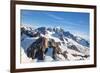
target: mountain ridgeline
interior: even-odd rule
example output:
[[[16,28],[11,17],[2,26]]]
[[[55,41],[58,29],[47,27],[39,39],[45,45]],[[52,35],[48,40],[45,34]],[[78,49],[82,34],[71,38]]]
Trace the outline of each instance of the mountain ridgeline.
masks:
[[[75,36],[68,31],[64,31],[63,29],[59,27],[55,28],[48,28],[44,27],[40,27],[36,29],[39,33],[46,34],[48,30],[50,32],[55,32],[58,36],[70,38],[71,39],[84,46],[89,47],[89,45],[90,45],[88,41],[83,38],[78,36],[79,35]]]

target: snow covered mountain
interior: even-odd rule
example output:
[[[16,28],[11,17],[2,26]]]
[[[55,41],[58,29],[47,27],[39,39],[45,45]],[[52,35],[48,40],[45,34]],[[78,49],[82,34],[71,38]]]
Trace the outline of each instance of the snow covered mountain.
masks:
[[[30,57],[33,61],[36,59],[36,62],[43,61],[60,61],[67,60],[65,61],[75,60],[73,61],[78,60],[88,60],[90,55],[89,54],[89,45],[90,45],[88,41],[80,37],[77,36],[79,35],[75,36],[68,31],[64,31],[63,29],[59,27],[53,28],[40,27],[35,29],[35,28],[25,26],[21,26],[21,50],[25,50],[23,51],[26,53],[21,55],[25,55],[29,58],[30,61]],[[46,48],[44,48],[43,48],[46,43],[46,46],[47,44]],[[41,45],[42,47],[43,49],[41,49]],[[22,57],[22,59],[24,59],[23,56]]]

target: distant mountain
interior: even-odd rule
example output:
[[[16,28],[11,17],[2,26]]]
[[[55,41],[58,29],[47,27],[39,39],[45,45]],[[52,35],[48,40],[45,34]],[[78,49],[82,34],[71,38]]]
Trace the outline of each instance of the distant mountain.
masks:
[[[63,32],[63,34],[64,36],[72,39],[75,40],[75,36],[68,31],[67,32]]]
[[[89,47],[89,45],[90,45],[88,41],[78,36],[76,36],[75,39],[75,41],[84,46]]]
[[[38,43],[38,48],[40,44],[43,40],[41,37],[49,38],[48,39],[48,44],[49,42],[54,43],[57,43],[58,45],[58,47],[61,51],[61,53],[55,54],[56,58],[52,57],[53,55],[52,56],[53,49],[49,47],[48,48],[50,49],[46,50],[47,52],[45,55],[45,57],[46,61],[53,60],[51,61],[58,60],[66,60],[67,57],[67,60],[81,60],[88,59],[89,57],[89,47],[90,43],[86,40],[85,39],[78,36],[79,35],[75,36],[71,33],[69,32],[71,31],[63,31],[65,30],[59,27],[53,28],[40,27],[35,29],[35,27],[33,30],[33,27],[29,27],[25,26],[23,27],[21,27],[21,34],[22,32],[21,37],[22,42],[21,40],[21,46],[27,54],[27,50],[29,47],[31,45],[35,47],[37,46],[36,43]],[[40,52],[39,54],[41,54]],[[52,39],[52,42],[51,41]],[[51,59],[48,59],[49,58]]]

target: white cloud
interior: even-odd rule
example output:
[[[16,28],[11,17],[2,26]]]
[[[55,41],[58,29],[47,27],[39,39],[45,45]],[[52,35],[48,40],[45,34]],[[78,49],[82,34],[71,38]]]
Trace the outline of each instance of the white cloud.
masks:
[[[82,37],[83,38],[89,41],[90,35],[89,37],[89,33],[88,36],[86,33],[79,31],[77,31],[73,30],[75,31],[70,30],[70,32],[76,36]]]
[[[49,15],[47,16],[51,17],[58,20],[63,20],[64,18],[51,14],[47,13],[44,14]]]

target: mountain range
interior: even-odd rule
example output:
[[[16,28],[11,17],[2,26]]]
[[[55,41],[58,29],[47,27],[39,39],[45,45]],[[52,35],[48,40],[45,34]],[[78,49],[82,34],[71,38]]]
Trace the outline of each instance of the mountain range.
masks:
[[[78,60],[88,60],[90,55],[89,54],[89,49],[90,51],[89,47],[90,45],[89,41],[88,41],[83,38],[78,36],[79,35],[75,36],[74,34],[70,33],[70,31],[65,31],[63,28],[59,27],[51,28],[43,27],[35,28],[28,26],[30,27],[26,26],[21,26],[21,48],[24,52],[26,54],[22,54],[22,59],[25,60],[27,59],[25,59],[25,58],[29,58],[27,60],[30,59],[30,58],[32,59],[31,63],[33,60],[37,60],[35,61],[37,62],[41,61],[40,56],[40,54],[43,58],[42,62],[43,61],[57,61],[68,60],[66,61],[75,60],[73,61]],[[58,49],[58,47],[61,51],[60,52],[53,54],[54,50],[55,51],[53,47],[47,47],[48,49],[47,48],[46,53],[42,51],[42,54],[40,51],[42,50],[38,50],[38,52],[34,53],[36,52],[32,52],[35,51],[36,43],[38,43],[38,47],[40,47],[39,44],[44,40],[39,38],[43,37],[48,38],[48,42],[47,43],[51,42],[52,43],[60,43],[56,45],[58,45],[56,52]],[[27,55],[26,56],[24,59],[23,56],[23,55]],[[29,47],[31,46],[31,51]],[[43,43],[42,47],[44,45]],[[53,40],[52,42],[50,41]],[[37,52],[37,49],[36,50]]]

